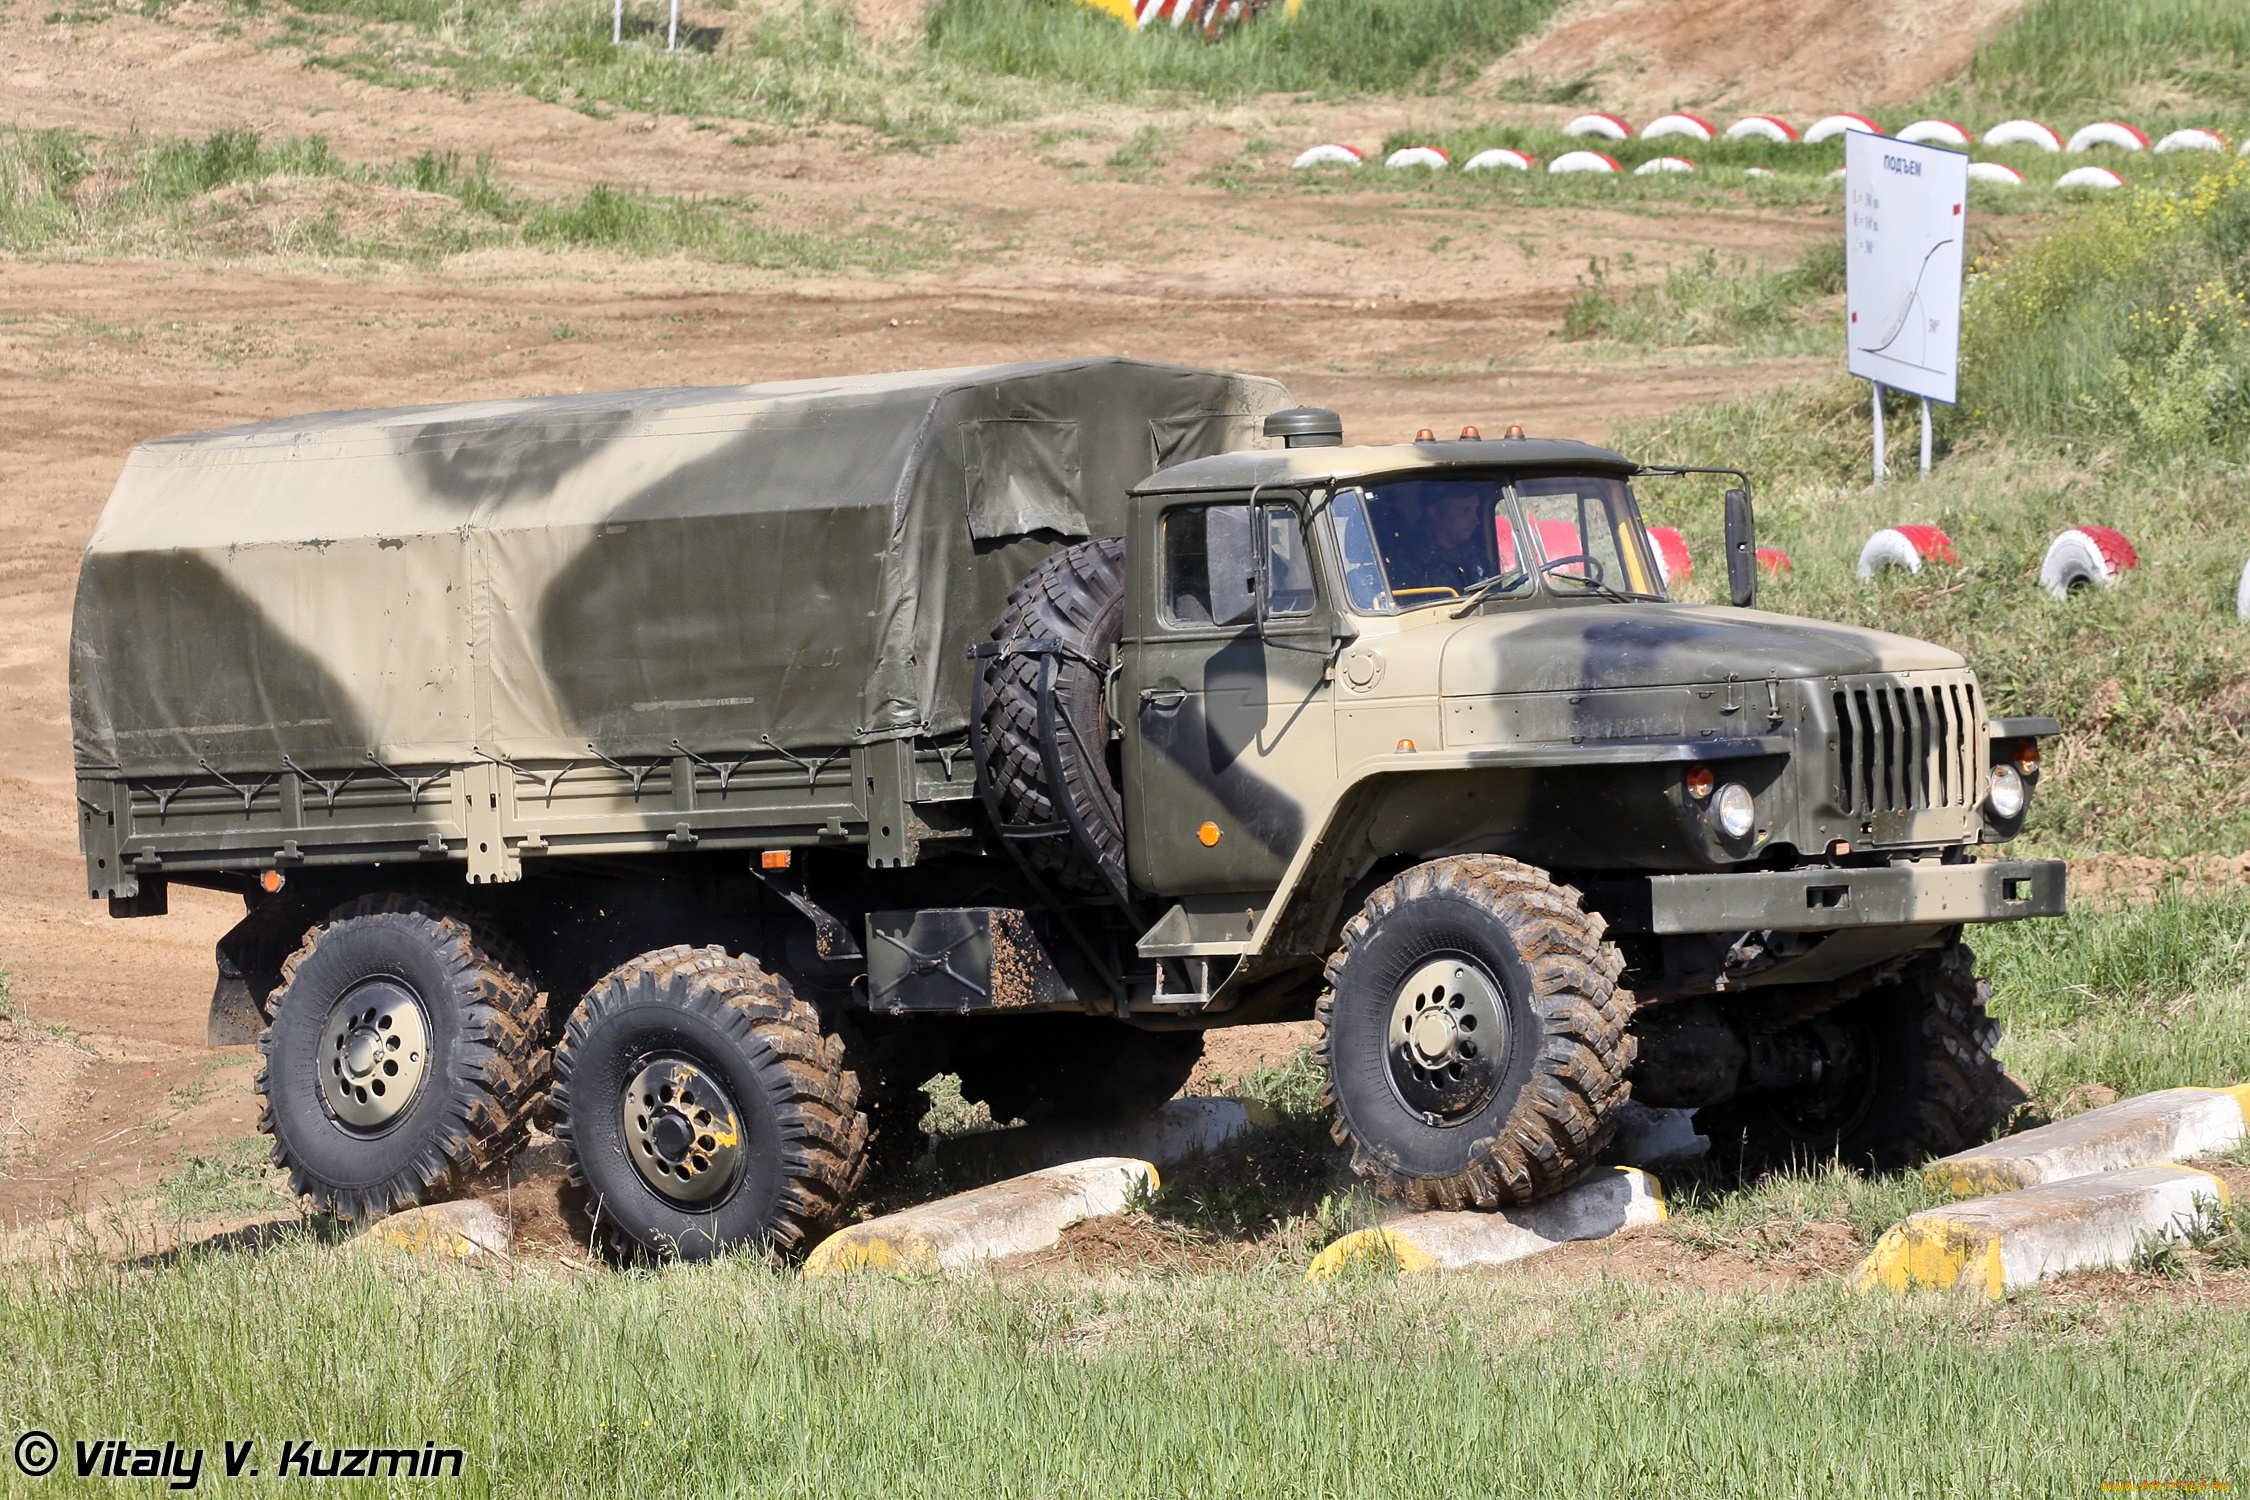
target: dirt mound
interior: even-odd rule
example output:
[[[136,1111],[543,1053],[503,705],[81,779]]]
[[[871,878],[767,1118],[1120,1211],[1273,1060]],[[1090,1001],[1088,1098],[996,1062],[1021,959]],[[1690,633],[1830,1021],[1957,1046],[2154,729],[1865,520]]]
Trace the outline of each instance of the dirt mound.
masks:
[[[1589,80],[1599,103],[1642,119],[1666,109],[1697,106],[1803,115],[1877,107],[1909,100],[1961,72],[1972,60],[1977,39],[2021,10],[2023,0],[1891,0],[1884,4],[1835,5],[1831,0],[1574,0],[1547,29],[1486,70],[1488,84],[1529,76],[1552,88]]]
[[[2154,900],[2175,883],[2189,897],[2212,897],[2250,885],[2250,853],[2232,856],[2194,856],[2175,860],[2143,856],[2100,854],[2072,859],[2069,863],[2069,892],[2072,899],[2103,906],[2143,904]]]
[[[466,247],[489,222],[467,210],[452,196],[376,183],[335,178],[276,176],[254,182],[231,184],[189,201],[187,239],[200,249],[227,256],[302,253],[347,253],[359,247],[381,248],[446,243]]]

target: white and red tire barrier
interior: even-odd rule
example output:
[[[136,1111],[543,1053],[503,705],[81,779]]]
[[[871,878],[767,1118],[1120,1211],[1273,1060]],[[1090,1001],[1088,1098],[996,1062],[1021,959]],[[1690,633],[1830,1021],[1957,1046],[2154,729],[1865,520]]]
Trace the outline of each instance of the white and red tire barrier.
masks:
[[[2125,122],[2107,121],[2094,123],[2081,128],[2070,137],[2065,149],[2070,153],[2083,153],[2097,146],[2109,146],[2133,152],[2147,151],[2150,143],[2145,133]]]
[[[1432,170],[1444,170],[1451,164],[1449,155],[1441,149],[1427,146],[1409,146],[1393,152],[1385,159],[1384,165],[1387,169],[1398,170],[1417,168],[1426,168]]]
[[[2245,566],[2238,582],[2238,586],[2236,603],[2238,620],[2250,621],[2250,560],[2246,560]]]
[[[1634,169],[1632,176],[1645,176],[1677,174],[1691,174],[1698,171],[1697,165],[1691,160],[1675,156],[1665,156],[1651,159]]]
[[[1293,169],[1300,170],[1329,165],[1356,167],[1364,164],[1364,157],[1356,148],[1338,143],[1327,143],[1312,147],[1297,157],[1292,164]]]
[[[2053,539],[2043,559],[2040,574],[2041,586],[2056,599],[2066,599],[2077,588],[2092,586],[2104,588],[2112,587],[2139,564],[2138,554],[2128,539],[2111,527],[2081,526],[2065,529]]]
[[[1563,133],[1573,137],[1591,137],[1617,141],[1632,139],[1633,131],[1629,123],[1617,116],[1601,113],[1589,113],[1574,118],[1564,126]]]
[[[1624,170],[1614,158],[1603,153],[1589,150],[1574,150],[1557,157],[1546,169],[1551,174],[1593,173],[1600,174],[1616,174]]]
[[[1967,130],[1955,123],[1940,119],[1927,119],[1912,123],[1898,132],[1896,138],[1904,143],[1933,145],[1966,150],[1972,143],[1972,138]]]
[[[2013,119],[1994,126],[1985,132],[1982,138],[1983,144],[1993,147],[2020,145],[2033,147],[2051,153],[2061,153],[2065,143],[2059,132],[2041,122],[2028,119]]]
[[[1655,547],[1659,571],[1664,583],[1668,586],[1689,581],[1693,575],[1692,555],[1681,532],[1671,527],[1657,526],[1649,528],[1648,534]]]
[[[1713,139],[1715,132],[1708,122],[1691,114],[1674,112],[1657,117],[1641,129],[1639,138],[1646,140],[1676,136],[1707,143]]]
[[[2001,163],[1972,161],[1966,169],[1969,180],[2004,186],[2023,186],[2026,180],[2020,171]]]
[[[1958,557],[1950,538],[1939,527],[1924,525],[1906,525],[1881,529],[1873,533],[1863,547],[1857,562],[1857,577],[1864,582],[1873,581],[1879,573],[1896,567],[1918,575],[1926,563],[1958,563]]]
[[[1739,120],[1728,127],[1723,134],[1723,140],[1761,139],[1780,144],[1794,144],[1800,139],[1798,132],[1785,121],[1771,115],[1752,115]]]
[[[2089,189],[2105,191],[2123,187],[2126,183],[2123,177],[2109,168],[2087,166],[2071,169],[2056,180],[2055,187],[2059,189]]]
[[[1460,169],[1465,172],[1509,169],[1528,172],[1538,166],[1539,158],[1529,153],[1509,148],[1489,148],[1472,156]]]
[[[1880,125],[1867,117],[1853,113],[1845,112],[1826,116],[1806,129],[1802,138],[1805,143],[1815,144],[1853,132],[1883,135]]]
[[[1787,552],[1774,548],[1757,548],[1755,555],[1758,566],[1771,577],[1776,578],[1793,571],[1793,564]]]
[[[2200,128],[2186,128],[2171,132],[2158,141],[2153,149],[2157,155],[2180,151],[2225,152],[2230,149],[2227,138],[2219,132]]]

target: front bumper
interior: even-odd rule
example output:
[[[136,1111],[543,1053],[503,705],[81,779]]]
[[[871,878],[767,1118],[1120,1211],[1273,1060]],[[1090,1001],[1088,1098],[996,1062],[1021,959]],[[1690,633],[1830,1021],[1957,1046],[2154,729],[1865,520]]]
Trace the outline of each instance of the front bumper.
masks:
[[[1732,874],[1663,876],[1650,878],[1650,931],[1661,935],[1768,930],[1822,932],[1851,928],[1999,922],[2065,913],[2065,864],[2059,860],[2009,860],[1968,864],[1904,863],[1883,868],[1832,868]]]

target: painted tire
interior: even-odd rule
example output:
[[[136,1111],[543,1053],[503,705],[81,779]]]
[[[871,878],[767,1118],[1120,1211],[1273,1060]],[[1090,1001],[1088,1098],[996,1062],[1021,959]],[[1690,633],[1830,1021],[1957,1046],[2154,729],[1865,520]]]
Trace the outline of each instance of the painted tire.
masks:
[[[1508,148],[1490,148],[1471,157],[1460,169],[1466,172],[1505,169],[1528,171],[1536,167],[1539,159],[1529,153]]]
[[[1546,169],[1551,174],[1593,173],[1600,174],[1613,174],[1622,172],[1622,167],[1616,160],[1603,153],[1587,150],[1575,150],[1557,157]]]
[[[1723,132],[1723,140],[1762,139],[1781,144],[1797,143],[1800,134],[1785,121],[1771,115],[1754,115],[1738,120]]]
[[[2136,550],[2122,534],[2108,527],[2092,526],[2068,528],[2054,538],[2043,559],[2040,576],[2041,586],[2056,599],[2066,599],[2076,589],[2087,586],[2112,587],[2139,564]]]
[[[1696,116],[1684,113],[1673,113],[1659,116],[1642,129],[1639,137],[1644,140],[1672,136],[1680,136],[1707,143],[1713,139],[1715,133],[1709,123]]]
[[[1782,575],[1793,571],[1793,563],[1786,552],[1773,548],[1758,548],[1755,555],[1758,566],[1771,577],[1778,578]]]
[[[1350,146],[1337,143],[1329,143],[1312,147],[1296,158],[1292,165],[1293,169],[1301,170],[1326,165],[1337,165],[1355,167],[1365,163],[1362,154]]]
[[[2229,149],[2227,138],[2218,132],[2199,128],[2188,128],[2172,132],[2161,139],[2154,147],[2155,153],[2160,154],[2184,150],[2195,151],[2224,152]]]
[[[2028,119],[2013,119],[1997,125],[1986,131],[1982,138],[1983,144],[1994,147],[2017,145],[2033,147],[2051,153],[2061,153],[2065,144],[2062,136],[2044,123]]]
[[[2107,168],[2090,166],[2077,168],[2063,174],[2055,183],[2056,189],[2089,189],[2105,191],[2125,186],[2125,179],[2119,174]]]
[[[1420,167],[1441,171],[1450,165],[1450,157],[1440,149],[1423,146],[1411,146],[1395,151],[1386,158],[1384,164],[1387,169],[1400,170]]]
[[[1634,170],[1633,175],[1638,176],[1681,174],[1691,174],[1698,171],[1697,164],[1685,158],[1673,156],[1663,156],[1646,161]]]
[[[2022,186],[2025,181],[2023,175],[2015,169],[2004,164],[1987,162],[1971,162],[1967,169],[1967,175],[1970,180],[2005,186]]]
[[[1860,553],[1856,571],[1861,582],[1872,581],[1880,572],[1893,568],[1902,568],[1910,573],[1919,574],[1925,562],[1958,563],[1958,558],[1950,539],[1939,527],[1920,525],[1908,525],[1879,530],[1871,535]]]
[[[1648,535],[1655,545],[1660,575],[1667,586],[1689,581],[1693,575],[1692,556],[1683,536],[1676,528],[1659,526],[1649,528]]]
[[[2109,121],[2086,125],[2070,137],[2065,149],[2070,153],[2082,153],[2100,145],[2107,145],[2134,152],[2145,151],[2149,146],[2148,137],[2137,128],[2123,122]]]
[[[2250,621],[2250,561],[2246,561],[2238,586],[2236,603],[2238,620]]]
[[[1929,119],[1914,122],[1897,133],[1896,139],[1906,143],[1935,145],[1965,149],[1973,142],[1970,133],[1956,123],[1940,119]]]
[[[1879,124],[1864,116],[1848,112],[1829,115],[1807,128],[1802,138],[1805,143],[1816,144],[1853,131],[1879,135],[1883,133]]]
[[[1563,133],[1575,137],[1594,137],[1617,141],[1632,139],[1632,129],[1628,122],[1616,116],[1602,113],[1591,113],[1576,117],[1565,125]]]

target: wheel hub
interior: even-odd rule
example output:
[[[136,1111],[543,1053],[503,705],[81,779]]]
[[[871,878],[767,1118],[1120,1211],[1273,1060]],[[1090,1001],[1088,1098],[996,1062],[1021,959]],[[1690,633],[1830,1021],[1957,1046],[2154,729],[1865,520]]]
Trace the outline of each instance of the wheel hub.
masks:
[[[332,1007],[325,1022],[317,1071],[324,1099],[336,1119],[360,1131],[378,1132],[395,1122],[417,1096],[429,1066],[429,1023],[420,999],[400,981],[380,977],[353,988]]]
[[[740,1127],[733,1101],[719,1083],[685,1058],[661,1057],[649,1061],[629,1082],[621,1101],[629,1157],[645,1182],[665,1198],[684,1203],[703,1203],[723,1193],[736,1178],[741,1158]]]
[[[1464,958],[1446,958],[1427,963],[1411,974],[1396,995],[1388,1028],[1387,1057],[1389,1078],[1402,1103],[1433,1123],[1452,1124],[1471,1115],[1489,1101],[1505,1066],[1508,1041],[1499,989],[1482,967]]]

